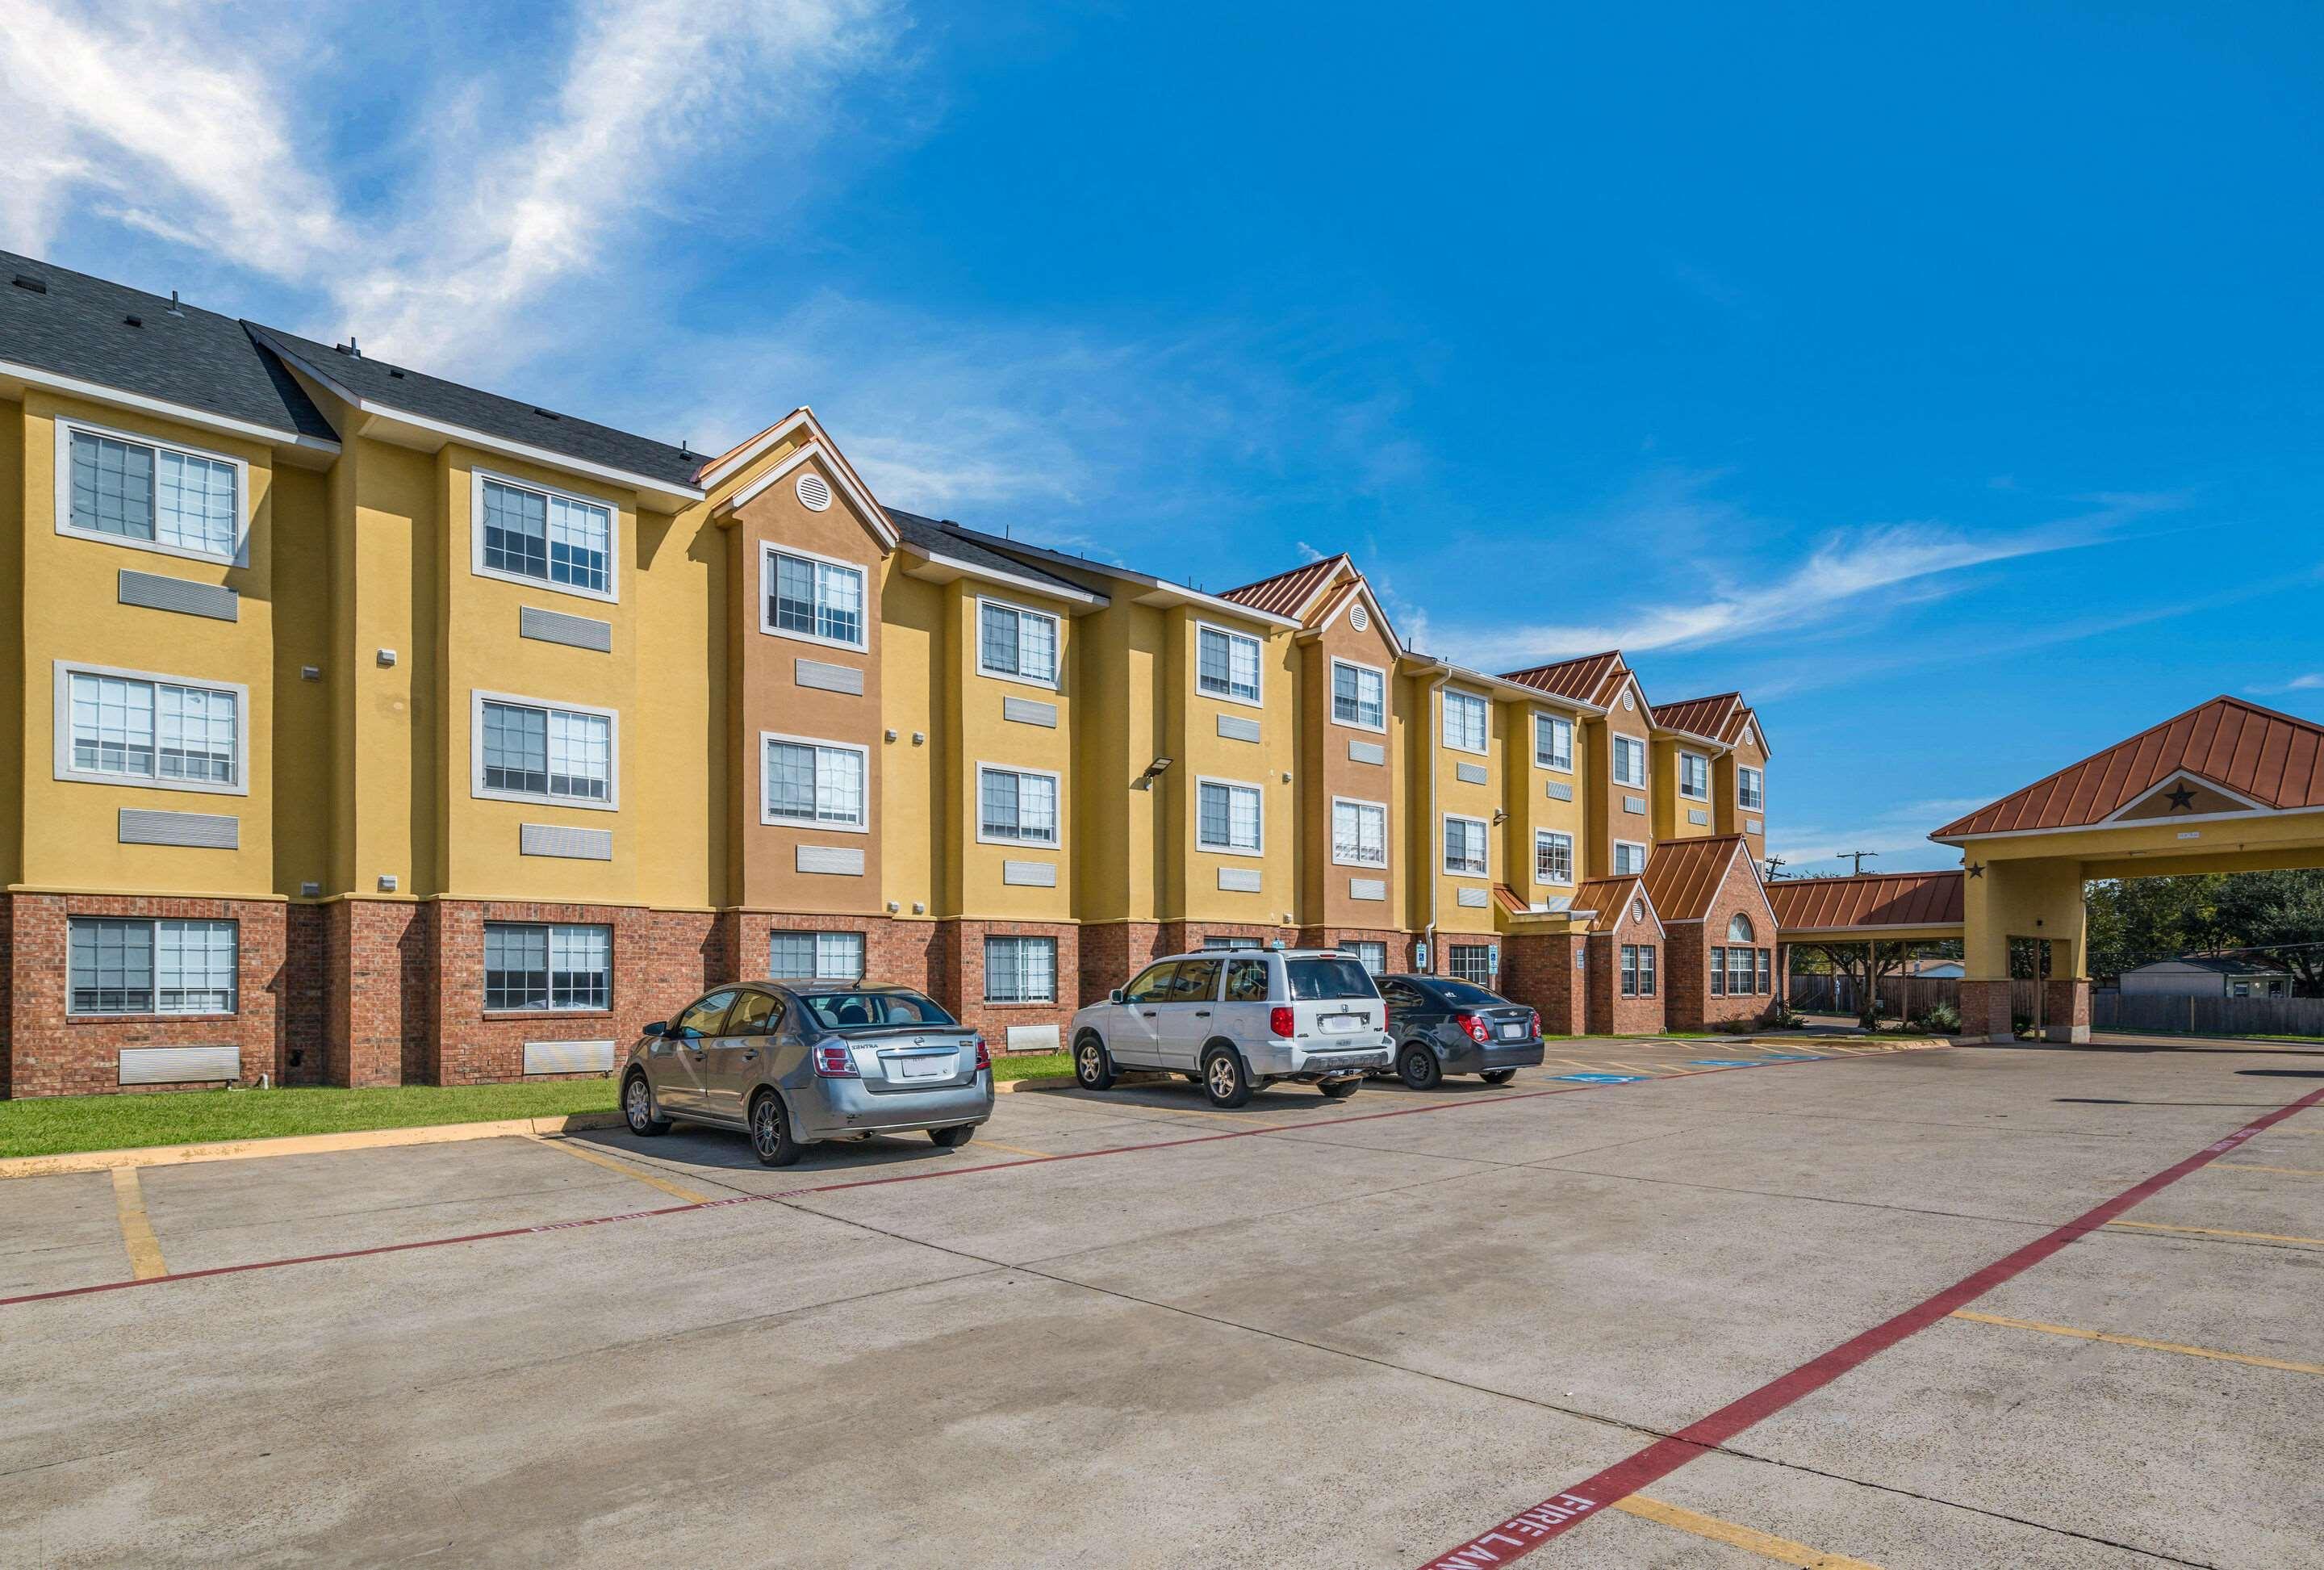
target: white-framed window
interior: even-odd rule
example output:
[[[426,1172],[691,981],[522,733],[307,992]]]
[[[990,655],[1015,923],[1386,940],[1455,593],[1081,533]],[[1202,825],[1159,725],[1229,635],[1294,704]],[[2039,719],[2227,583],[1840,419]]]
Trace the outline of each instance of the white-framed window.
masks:
[[[778,636],[857,651],[868,650],[865,573],[859,565],[770,544],[762,545],[762,632]]]
[[[1331,662],[1333,690],[1333,717],[1335,724],[1377,732],[1385,731],[1386,698],[1386,674],[1381,669],[1334,658]]]
[[[761,823],[868,833],[868,748],[856,744],[762,732]]]
[[[1205,936],[1200,947],[1204,951],[1235,951],[1256,950],[1262,947],[1259,937],[1245,936]]]
[[[1611,758],[1614,782],[1620,785],[1644,787],[1647,778],[1647,749],[1645,742],[1634,737],[1617,735],[1612,737]]]
[[[1535,761],[1536,768],[1571,772],[1573,765],[1572,751],[1573,733],[1572,722],[1565,717],[1536,712],[1535,717]]]
[[[608,602],[619,599],[615,507],[605,501],[562,492],[479,469],[474,473],[472,494],[472,568],[477,575],[549,588]]]
[[[1056,847],[1059,844],[1059,775],[1054,771],[1014,769],[979,764],[979,842]]]
[[[1443,743],[1447,747],[1480,754],[1488,753],[1489,716],[1489,704],[1484,697],[1446,687],[1443,691]]]
[[[775,931],[770,934],[769,976],[773,979],[795,979],[853,982],[865,974],[865,937],[860,932]]]
[[[1056,616],[1000,601],[980,598],[978,658],[981,673],[1050,688],[1056,687],[1060,620]]]
[[[1565,886],[1573,885],[1573,838],[1569,833],[1537,829],[1535,836],[1536,883]]]
[[[1453,943],[1447,946],[1448,972],[1454,978],[1481,987],[1489,988],[1493,982],[1492,950],[1490,945]]]
[[[1729,996],[1753,996],[1757,951],[1750,947],[1736,947],[1727,950],[1727,980],[1726,992]]]
[[[1447,814],[1443,818],[1443,871],[1449,875],[1469,877],[1489,876],[1489,826],[1483,819]]]
[[[1689,799],[1708,800],[1710,794],[1710,763],[1707,757],[1692,752],[1682,751],[1677,753],[1678,790],[1681,796]]]
[[[67,1011],[74,1016],[136,1014],[229,1015],[238,1011],[238,927],[235,921],[73,917],[69,919]]]
[[[1613,844],[1613,873],[1618,875],[1641,873],[1646,869],[1647,848],[1643,843],[1615,840]]]
[[[1729,923],[1727,937],[1731,941],[1748,944],[1757,940],[1754,926],[1746,913],[1737,911]]]
[[[246,796],[249,722],[246,685],[198,682],[160,674],[57,660],[54,665],[54,776],[59,780]]]
[[[479,690],[474,693],[472,724],[472,795],[477,798],[611,810],[618,809],[618,717],[614,710],[554,705],[532,699]]]
[[[1765,795],[1764,774],[1760,769],[1746,765],[1738,767],[1738,803],[1742,809],[1749,811],[1763,811]]]
[[[55,528],[57,532],[187,558],[246,566],[248,468],[243,460],[75,420],[57,420]]]
[[[1620,958],[1620,993],[1626,997],[1652,997],[1655,995],[1655,947],[1651,945],[1622,945]]]
[[[1354,940],[1335,945],[1337,948],[1357,959],[1367,972],[1375,977],[1385,974],[1388,963],[1387,943],[1382,940]]]
[[[1056,1001],[1056,941],[1052,937],[1031,936],[987,936],[984,945],[985,977],[984,988],[985,1001],[997,1003],[1053,1002]]]
[[[1333,860],[1335,864],[1379,868],[1388,865],[1387,808],[1382,803],[1335,797],[1333,802]]]
[[[1262,645],[1258,638],[1207,623],[1197,623],[1197,687],[1201,694],[1256,706],[1261,701],[1262,683],[1261,670]]]
[[[1207,851],[1259,856],[1263,850],[1263,797],[1261,788],[1253,784],[1198,777],[1197,787],[1197,848]]]
[[[484,922],[484,1009],[488,1011],[605,1011],[612,1006],[612,929],[609,926],[500,922]]]

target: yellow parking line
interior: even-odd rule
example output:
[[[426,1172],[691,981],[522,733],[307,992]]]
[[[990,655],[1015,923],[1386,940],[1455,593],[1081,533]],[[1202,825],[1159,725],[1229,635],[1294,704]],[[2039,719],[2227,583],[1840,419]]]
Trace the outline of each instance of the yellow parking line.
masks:
[[[2224,1237],[2253,1241],[2263,1241],[2324,1246],[2324,1238],[2310,1237],[2126,1221],[2114,1221],[2104,1224],[2110,1227],[2155,1232]]]
[[[2041,1322],[2028,1321],[1958,1309],[1950,1316],[1979,1323],[2053,1334],[2315,1375],[2324,1376],[2324,1366],[2147,1339]]]
[[[1709,1539],[1748,1551],[1766,1559],[1808,1570],[1881,1570],[1870,1562],[1826,1552],[1744,1526],[1694,1512],[1658,1500],[1635,1494],[1613,1502],[1613,1509]]]
[[[144,1205],[136,1168],[116,1168],[111,1173],[121,1231],[135,1279],[159,1279],[168,1273]]]
[[[973,1141],[978,1148],[996,1150],[1022,1156],[1041,1158],[1057,1154],[1054,1152],[1037,1150],[1004,1143],[997,1141],[979,1137]]]
[[[2214,1168],[2316,1178],[2324,1178],[2324,1169],[2310,1169],[2244,1163],[2215,1162],[2210,1164]]]
[[[671,1196],[691,1203],[705,1203],[717,1196],[687,1187],[651,1171],[562,1139],[547,1139],[538,1136],[525,1136],[547,1149],[552,1149],[642,1182]]]

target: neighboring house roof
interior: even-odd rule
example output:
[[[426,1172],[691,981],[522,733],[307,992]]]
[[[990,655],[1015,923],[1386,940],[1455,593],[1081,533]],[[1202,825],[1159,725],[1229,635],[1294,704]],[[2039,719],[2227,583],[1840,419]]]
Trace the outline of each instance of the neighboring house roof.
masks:
[[[1586,880],[1576,887],[1572,910],[1593,912],[1593,918],[1587,930],[1591,933],[1610,933],[1623,921],[1634,899],[1646,896],[1650,912],[1655,909],[1653,900],[1646,894],[1642,878],[1637,874],[1623,874],[1616,876]]]
[[[1730,869],[1738,854],[1746,860],[1748,874],[1757,882],[1756,864],[1751,863],[1747,841],[1740,835],[1723,835],[1655,842],[1650,854],[1644,878],[1649,898],[1665,924],[1703,920],[1727,882]]]
[[[1628,670],[1618,650],[1504,673],[1501,679],[1593,706],[1603,706]]]
[[[2290,809],[2324,806],[2324,726],[2223,695],[2058,771],[1934,831],[1932,838],[2081,827],[2098,824],[2176,774],[2188,774],[2247,799],[2264,808]]]
[[[1870,873],[1849,877],[1779,879],[1767,884],[1766,891],[1780,931],[1950,926],[1963,923],[1965,877],[1960,869],[1905,873]]]
[[[982,535],[947,520],[937,520],[885,506],[888,517],[894,522],[906,545],[927,554],[949,558],[982,568],[1052,588],[1077,600],[1092,598],[1092,591],[1040,566],[995,548],[995,537]]]
[[[2230,957],[2187,956],[2170,960],[2153,962],[2127,969],[2122,974],[2168,973],[2190,970],[2224,975],[2240,975],[2289,976],[2290,973],[2278,965]]]
[[[1349,564],[1349,558],[1344,553],[1322,559],[1221,593],[1219,597],[1282,615],[1296,617],[1343,565]]]
[[[306,392],[238,319],[180,303],[173,315],[170,300],[11,253],[0,252],[0,272],[42,284],[41,291],[0,282],[0,379],[12,365],[297,437],[336,442],[337,432]]]
[[[521,401],[477,390],[388,362],[253,323],[253,330],[315,377],[373,407],[476,432],[690,489],[705,462],[704,455]]]

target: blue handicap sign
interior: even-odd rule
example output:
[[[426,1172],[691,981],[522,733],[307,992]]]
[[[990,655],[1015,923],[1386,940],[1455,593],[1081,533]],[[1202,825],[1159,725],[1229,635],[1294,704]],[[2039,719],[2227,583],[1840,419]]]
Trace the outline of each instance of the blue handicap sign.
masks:
[[[1691,1066],[1713,1067],[1748,1067],[1757,1066],[1768,1060],[1758,1058],[1749,1059],[1704,1059],[1690,1060]]]
[[[1554,1076],[1558,1080],[1593,1084],[1619,1084],[1639,1082],[1651,1076],[1646,1076],[1608,1074],[1602,1073],[1578,1073]]]

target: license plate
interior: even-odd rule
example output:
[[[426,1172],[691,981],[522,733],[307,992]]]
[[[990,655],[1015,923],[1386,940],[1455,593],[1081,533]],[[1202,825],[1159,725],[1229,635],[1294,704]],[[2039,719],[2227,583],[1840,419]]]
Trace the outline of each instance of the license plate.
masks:
[[[948,1055],[940,1057],[908,1057],[893,1060],[898,1078],[909,1080],[928,1079],[951,1076],[956,1071],[957,1058]]]
[[[1333,1033],[1345,1033],[1359,1030],[1364,1022],[1359,1015],[1335,1015],[1322,1018],[1319,1022],[1323,1031]]]
[[[1525,1034],[1525,1026],[1516,1023],[1505,1023],[1499,1026],[1499,1032],[1501,1039],[1522,1039]]]

